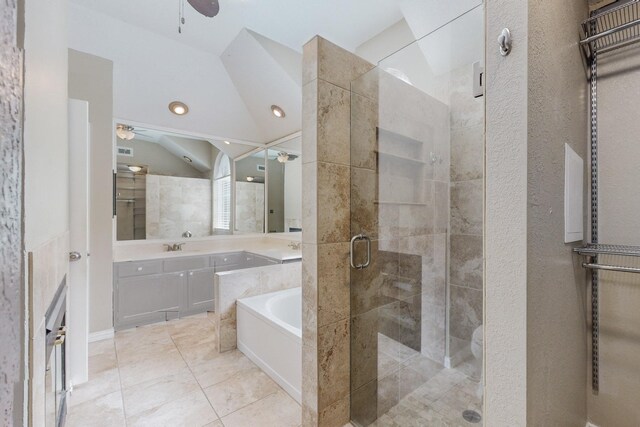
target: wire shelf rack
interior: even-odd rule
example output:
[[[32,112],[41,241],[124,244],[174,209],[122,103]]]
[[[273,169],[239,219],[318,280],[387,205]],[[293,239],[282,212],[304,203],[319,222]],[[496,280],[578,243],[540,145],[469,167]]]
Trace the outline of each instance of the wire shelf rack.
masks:
[[[583,37],[580,42],[587,60],[593,58],[595,53],[600,55],[635,43],[640,41],[640,0],[630,0],[620,5],[595,13],[581,24]]]
[[[640,257],[640,246],[613,245],[607,244],[588,244],[583,247],[575,248],[574,252],[584,255],[614,255],[623,256]]]

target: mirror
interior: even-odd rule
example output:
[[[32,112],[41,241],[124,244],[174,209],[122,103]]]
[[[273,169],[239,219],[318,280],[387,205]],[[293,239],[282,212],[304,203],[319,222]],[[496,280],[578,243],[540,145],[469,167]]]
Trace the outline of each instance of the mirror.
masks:
[[[255,145],[232,143],[221,140],[208,140],[151,129],[118,124],[116,128],[116,161],[117,165],[114,200],[116,216],[117,240],[166,239],[177,239],[189,237],[202,237],[218,234],[232,234],[231,207],[232,159],[255,149]]]
[[[297,136],[286,141],[263,150],[256,150],[235,160],[235,227],[234,232],[238,234],[267,232],[272,233],[301,231],[302,217],[302,178],[301,137]]]
[[[301,137],[290,140],[272,147],[267,152],[268,161],[267,166],[268,200],[268,217],[267,221],[269,233],[302,231],[302,171],[301,148]]]
[[[266,175],[265,154],[265,150],[260,150],[240,159],[235,162],[235,232],[239,234],[252,233],[260,233],[264,232],[265,218],[265,179]]]

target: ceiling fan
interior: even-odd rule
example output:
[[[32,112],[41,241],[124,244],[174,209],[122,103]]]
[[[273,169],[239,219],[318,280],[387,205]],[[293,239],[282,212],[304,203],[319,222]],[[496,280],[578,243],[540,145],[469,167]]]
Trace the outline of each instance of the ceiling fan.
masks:
[[[136,137],[136,133],[144,132],[147,131],[143,129],[141,130],[136,130],[133,126],[122,124],[117,124],[116,129],[116,134],[120,139],[125,140],[131,140]]]
[[[300,156],[282,151],[277,154],[277,158],[278,162],[283,163],[285,163],[289,161],[293,161]]]
[[[216,16],[219,12],[220,8],[218,0],[187,0],[188,3],[198,12],[204,16],[212,18]],[[182,34],[182,27],[185,23],[184,12],[184,0],[180,0],[179,17],[179,25],[178,32]]]

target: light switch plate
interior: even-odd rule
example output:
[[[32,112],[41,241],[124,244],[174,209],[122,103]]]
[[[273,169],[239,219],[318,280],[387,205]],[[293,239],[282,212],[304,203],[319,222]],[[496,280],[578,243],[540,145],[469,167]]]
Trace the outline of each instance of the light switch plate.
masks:
[[[584,188],[584,160],[567,144],[565,144],[565,176],[564,199],[564,214],[565,232],[564,243],[583,241],[583,234],[584,226],[583,222],[584,214],[583,208]]]

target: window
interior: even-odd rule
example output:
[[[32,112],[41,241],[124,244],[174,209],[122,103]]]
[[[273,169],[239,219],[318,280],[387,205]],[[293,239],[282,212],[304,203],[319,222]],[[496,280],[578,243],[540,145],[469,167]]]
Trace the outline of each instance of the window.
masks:
[[[216,160],[214,172],[214,196],[213,194],[214,222],[213,226],[215,230],[224,230],[229,231],[231,228],[231,167],[229,157],[223,153],[219,153]]]

